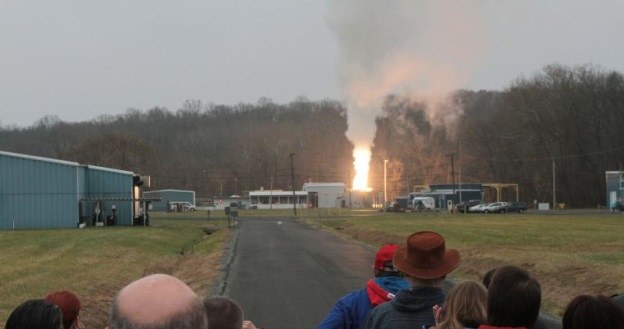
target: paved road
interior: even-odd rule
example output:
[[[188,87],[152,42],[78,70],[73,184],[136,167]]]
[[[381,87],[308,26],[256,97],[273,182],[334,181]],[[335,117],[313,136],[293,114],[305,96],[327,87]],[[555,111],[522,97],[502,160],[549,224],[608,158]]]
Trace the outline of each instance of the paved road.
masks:
[[[362,244],[343,239],[329,233],[300,223],[292,219],[253,219],[245,218],[240,220],[230,246],[228,264],[225,268],[222,283],[215,293],[231,297],[240,303],[243,308],[246,319],[250,319],[258,326],[262,326],[268,329],[313,328],[322,320],[338,298],[352,290],[363,286],[372,275],[372,266],[375,250]],[[548,329],[561,329],[561,324],[559,319],[546,316],[543,319]],[[445,282],[445,290],[453,283]]]
[[[269,329],[314,328],[321,321],[338,298],[351,290],[363,286],[372,275],[372,265],[374,257],[374,250],[361,244],[348,241],[328,233],[297,222],[291,219],[245,219],[240,220],[235,244],[233,248],[233,257],[225,281],[222,294],[238,301],[243,308],[246,317],[258,325]]]

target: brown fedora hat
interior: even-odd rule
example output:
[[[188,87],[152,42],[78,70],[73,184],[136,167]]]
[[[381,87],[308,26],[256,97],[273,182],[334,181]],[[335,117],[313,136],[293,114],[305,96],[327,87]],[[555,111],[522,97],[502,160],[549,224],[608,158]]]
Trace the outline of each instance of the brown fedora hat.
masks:
[[[422,231],[413,234],[408,237],[406,246],[402,246],[396,253],[393,260],[394,266],[404,273],[417,278],[426,279],[434,279],[444,277],[460,265],[460,257],[459,252],[455,249],[446,250],[444,238],[439,233],[428,231]]]

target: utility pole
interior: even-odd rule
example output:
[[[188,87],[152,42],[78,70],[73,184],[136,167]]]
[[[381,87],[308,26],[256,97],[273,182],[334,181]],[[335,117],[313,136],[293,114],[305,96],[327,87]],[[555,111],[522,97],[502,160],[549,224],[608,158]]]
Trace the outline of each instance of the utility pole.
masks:
[[[348,177],[349,195],[349,209],[353,208],[352,207],[352,182],[351,171],[351,167],[349,167],[348,172]]]
[[[294,216],[297,216],[297,213],[296,208],[297,202],[295,190],[294,175],[294,153],[290,153],[291,171],[292,184],[293,198],[293,206]]]
[[[553,195],[553,210],[556,210],[556,187],[556,173],[555,160],[556,159],[552,158],[552,177]]]
[[[448,155],[450,157],[451,163],[451,171],[452,183],[452,187],[453,197],[455,194],[455,181],[454,164],[454,158],[455,154],[453,153],[452,153]]]
[[[273,183],[273,176],[271,176],[270,193],[270,201],[269,199],[270,206],[270,210],[272,210],[272,199]]]
[[[384,199],[383,206],[384,212],[387,211],[387,205],[386,207],[387,197],[387,164],[388,160],[386,159],[384,159]]]

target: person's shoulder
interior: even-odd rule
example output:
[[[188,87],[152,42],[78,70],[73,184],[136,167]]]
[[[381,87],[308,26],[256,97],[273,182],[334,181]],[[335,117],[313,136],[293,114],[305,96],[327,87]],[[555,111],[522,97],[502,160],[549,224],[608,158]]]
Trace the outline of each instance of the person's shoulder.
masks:
[[[358,302],[363,298],[369,299],[365,288],[361,288],[352,291],[348,293],[342,297],[338,300],[338,303],[349,303]]]
[[[372,312],[375,312],[380,314],[389,312],[390,311],[394,309],[393,305],[392,304],[392,299],[391,301],[385,302],[380,304],[373,308]]]

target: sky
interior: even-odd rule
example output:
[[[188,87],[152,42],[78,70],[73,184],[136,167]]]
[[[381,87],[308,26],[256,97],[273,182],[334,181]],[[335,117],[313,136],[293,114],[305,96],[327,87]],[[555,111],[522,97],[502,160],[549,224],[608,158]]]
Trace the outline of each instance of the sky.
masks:
[[[242,0],[224,1],[202,0],[119,0],[97,1],[73,0],[0,0],[0,125],[27,127],[46,115],[57,115],[62,121],[85,121],[104,115],[122,114],[129,108],[146,110],[157,105],[176,112],[188,98],[216,104],[236,104],[240,102],[255,102],[263,96],[284,104],[302,95],[312,100],[333,99],[343,101],[367,123],[376,114],[380,97],[389,91],[423,95],[437,94],[460,88],[502,90],[519,77],[530,77],[547,64],[581,65],[590,63],[606,69],[624,72],[624,1],[618,0],[384,0]]]

